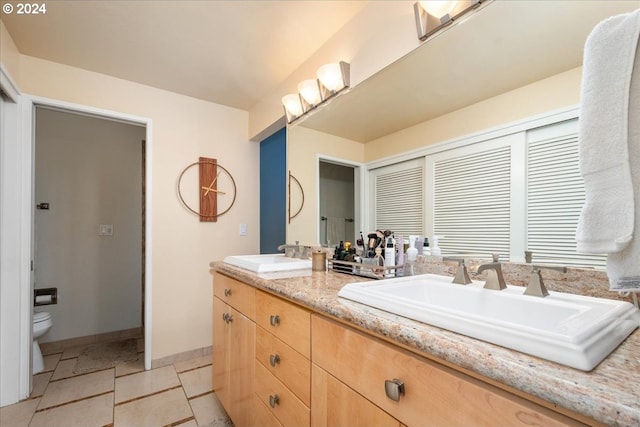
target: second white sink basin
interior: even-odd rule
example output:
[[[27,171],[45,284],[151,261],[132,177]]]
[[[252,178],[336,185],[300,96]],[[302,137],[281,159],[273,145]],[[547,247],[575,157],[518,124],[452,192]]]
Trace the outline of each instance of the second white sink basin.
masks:
[[[226,257],[223,262],[258,273],[276,272],[292,270],[311,269],[312,264],[310,259],[304,259],[285,257],[284,254],[263,254],[259,255],[238,255]]]
[[[501,291],[483,289],[483,283],[475,282],[467,286],[452,284],[452,277],[427,274],[416,276],[348,284],[339,291],[339,296],[406,317],[459,333],[586,371],[591,370],[607,356],[629,335],[640,325],[640,310],[628,302],[554,292],[543,298],[522,295],[524,288],[513,286]]]

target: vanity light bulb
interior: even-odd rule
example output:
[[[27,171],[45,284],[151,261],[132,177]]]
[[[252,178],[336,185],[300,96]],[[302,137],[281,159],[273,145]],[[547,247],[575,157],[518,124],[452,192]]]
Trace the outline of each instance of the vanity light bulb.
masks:
[[[458,1],[456,0],[453,1],[449,0],[425,0],[419,2],[422,7],[428,14],[437,18],[441,18],[447,14],[451,14],[457,5]]]
[[[282,97],[282,102],[287,112],[292,116],[297,117],[301,115],[303,111],[300,99],[298,94],[289,94]]]
[[[333,92],[337,91],[343,88],[345,84],[343,80],[341,68],[339,63],[330,63],[320,67],[317,72],[317,76],[320,81],[325,88],[330,91]]]
[[[320,103],[321,97],[317,81],[310,79],[309,80],[305,80],[299,83],[298,90],[303,99],[310,105],[316,105]]]

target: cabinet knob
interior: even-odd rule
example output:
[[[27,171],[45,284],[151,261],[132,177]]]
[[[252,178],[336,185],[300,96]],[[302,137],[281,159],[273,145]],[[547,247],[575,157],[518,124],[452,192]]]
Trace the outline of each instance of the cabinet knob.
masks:
[[[405,395],[405,388],[404,384],[401,380],[397,379],[391,380],[385,380],[385,392],[387,397],[395,401],[399,401],[401,396]]]
[[[224,296],[228,297],[231,296],[231,289],[227,288],[228,289],[224,289]]]
[[[277,354],[273,355],[270,355],[270,359],[269,361],[271,366],[274,367],[278,364],[280,363],[280,356]]]
[[[233,316],[230,314],[228,314],[227,317],[227,323],[231,323],[233,320]]]
[[[280,316],[278,315],[271,315],[270,318],[270,322],[271,326],[275,326],[279,325],[280,321]]]
[[[223,322],[224,320],[226,324],[227,323],[227,319],[228,313],[223,313],[222,316]]]
[[[274,407],[279,404],[279,395],[277,394],[273,395],[269,395],[269,403],[272,408],[276,408]]]

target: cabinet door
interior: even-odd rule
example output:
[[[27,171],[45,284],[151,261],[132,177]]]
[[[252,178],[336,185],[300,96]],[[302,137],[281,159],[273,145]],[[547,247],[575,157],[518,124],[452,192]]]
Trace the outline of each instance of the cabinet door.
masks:
[[[315,315],[312,318],[312,344],[313,362],[408,426],[519,426],[542,425],[547,426],[578,425],[577,422],[545,408],[476,379],[390,345],[334,322]],[[392,400],[385,392],[387,384],[393,388],[395,379],[404,383],[404,392],[400,394],[398,400]]]
[[[312,398],[311,427],[328,427],[339,426],[362,427],[399,427],[401,423],[388,414],[313,363],[312,368]]]
[[[236,427],[251,426],[251,415],[253,407],[253,400],[255,379],[255,349],[256,327],[255,323],[245,316],[232,308],[229,308],[229,321],[230,329],[228,362],[229,386],[229,400],[228,413]]]
[[[212,341],[213,345],[212,358],[212,378],[213,390],[222,404],[225,408],[229,408],[229,359],[228,357],[230,345],[230,328],[227,322],[223,321],[223,316],[229,316],[229,306],[214,296],[213,301],[213,337]]]

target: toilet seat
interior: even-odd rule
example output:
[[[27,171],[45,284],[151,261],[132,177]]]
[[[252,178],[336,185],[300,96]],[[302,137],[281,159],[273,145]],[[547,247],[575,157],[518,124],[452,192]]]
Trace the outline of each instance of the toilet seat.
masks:
[[[51,314],[47,312],[35,312],[33,318],[34,323],[44,322],[50,319],[51,319]]]

